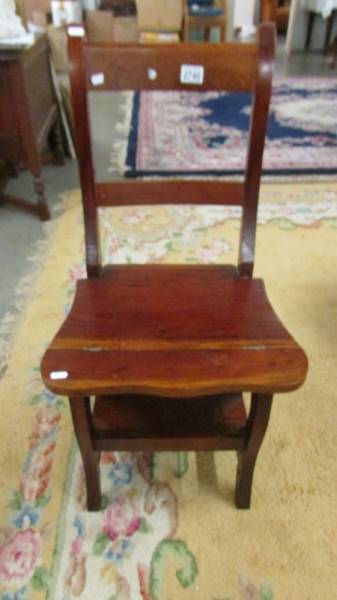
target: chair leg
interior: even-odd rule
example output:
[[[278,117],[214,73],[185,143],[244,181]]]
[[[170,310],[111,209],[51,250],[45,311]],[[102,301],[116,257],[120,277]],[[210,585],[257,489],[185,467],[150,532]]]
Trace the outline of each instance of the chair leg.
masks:
[[[337,11],[333,10],[330,16],[327,20],[325,36],[324,45],[324,54],[326,55],[329,49],[331,35],[334,23],[335,17],[337,13]]]
[[[305,49],[308,50],[310,45],[312,33],[314,22],[316,15],[314,12],[310,11],[308,13],[308,17],[307,32],[305,44]]]
[[[247,424],[247,436],[245,449],[238,453],[238,463],[235,496],[235,501],[237,508],[246,509],[250,508],[251,497],[253,477],[256,460],[268,425],[272,402],[272,394],[257,394],[252,394],[250,411]]]
[[[91,418],[91,414],[90,401],[89,397],[71,397],[69,398],[74,428],[82,458],[85,474],[87,497],[87,507],[89,511],[96,511],[101,509],[101,495],[100,482],[99,465],[100,453],[94,450],[92,441]]]

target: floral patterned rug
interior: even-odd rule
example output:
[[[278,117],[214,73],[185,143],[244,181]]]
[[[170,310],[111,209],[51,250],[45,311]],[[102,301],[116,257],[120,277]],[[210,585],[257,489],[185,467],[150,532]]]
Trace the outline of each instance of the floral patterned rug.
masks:
[[[247,93],[234,93],[142,92],[135,95],[133,103],[132,123],[127,152],[125,175],[133,177],[147,175],[200,174],[227,175],[242,174],[245,163],[247,137],[251,107],[251,96]],[[282,176],[307,175],[327,175],[337,173],[337,138],[336,127],[337,95],[337,80],[330,78],[288,78],[274,83],[263,167],[264,175]],[[164,147],[166,152],[157,152]]]
[[[336,427],[333,416],[336,404],[335,370],[337,357],[336,296],[337,183],[265,185],[262,190],[259,221],[256,274],[264,276],[271,301],[278,313],[309,355],[310,369],[306,385],[293,394],[276,395],[270,426],[256,469],[251,511],[236,511],[233,500],[236,459],[234,453],[103,454],[101,463],[104,509],[97,513],[86,513],[83,472],[72,430],[67,401],[44,390],[39,373],[40,358],[71,304],[76,279],[83,275],[83,233],[79,191],[70,193],[53,234],[32,297],[23,312],[21,326],[14,341],[4,376],[0,382],[1,411],[0,494],[0,600],[56,599],[145,600],[239,600],[308,599],[332,600],[336,593],[337,532],[334,524],[337,499]],[[105,256],[112,262],[218,262],[235,260],[238,231],[238,209],[168,206],[108,209],[103,214]]]

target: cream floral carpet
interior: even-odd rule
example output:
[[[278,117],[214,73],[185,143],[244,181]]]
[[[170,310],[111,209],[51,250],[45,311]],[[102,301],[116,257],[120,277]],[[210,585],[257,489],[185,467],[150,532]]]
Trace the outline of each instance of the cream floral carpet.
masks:
[[[337,183],[305,184],[264,185],[259,216],[256,274],[264,276],[271,300],[283,321],[309,354],[310,368],[305,386],[293,394],[275,396],[270,425],[256,470],[251,511],[236,511],[233,502],[235,454],[157,454],[151,464],[148,455],[104,454],[101,465],[105,508],[100,513],[87,513],[82,469],[72,431],[66,398],[53,396],[43,388],[39,373],[40,358],[71,304],[75,280],[83,274],[83,242],[79,191],[70,193],[47,250],[30,300],[25,308],[0,385],[1,409],[0,434],[0,600],[48,599],[149,600],[334,600],[337,596],[337,405],[336,382],[337,356]],[[238,225],[238,209],[170,207],[110,209],[104,213],[105,253],[113,262],[217,262],[235,260]]]

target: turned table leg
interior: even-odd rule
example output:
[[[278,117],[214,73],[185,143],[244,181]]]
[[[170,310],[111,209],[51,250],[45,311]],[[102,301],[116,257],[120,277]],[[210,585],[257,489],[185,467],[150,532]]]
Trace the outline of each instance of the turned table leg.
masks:
[[[64,157],[61,128],[60,119],[61,118],[57,118],[56,122],[52,131],[50,135],[50,143],[54,156],[54,163],[59,166],[64,166]]]
[[[37,210],[40,220],[45,221],[50,220],[50,213],[49,209],[45,195],[45,185],[43,180],[39,174],[34,176],[34,187],[36,195],[37,206]]]
[[[313,27],[316,15],[313,11],[309,11],[308,14],[308,19],[307,32],[305,44],[305,49],[308,50],[310,45],[312,34]]]

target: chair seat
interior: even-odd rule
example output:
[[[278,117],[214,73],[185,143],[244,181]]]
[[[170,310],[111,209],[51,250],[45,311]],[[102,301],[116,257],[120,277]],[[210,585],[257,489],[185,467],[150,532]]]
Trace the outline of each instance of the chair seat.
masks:
[[[267,298],[262,280],[229,276],[224,266],[151,265],[139,266],[114,266],[102,277],[86,280],[79,280],[72,309],[47,351],[42,362],[42,373],[45,384],[53,392],[68,395],[146,394],[173,397],[188,397],[222,393],[247,391],[268,393],[289,391],[303,384],[307,368],[307,357],[278,319]]]

